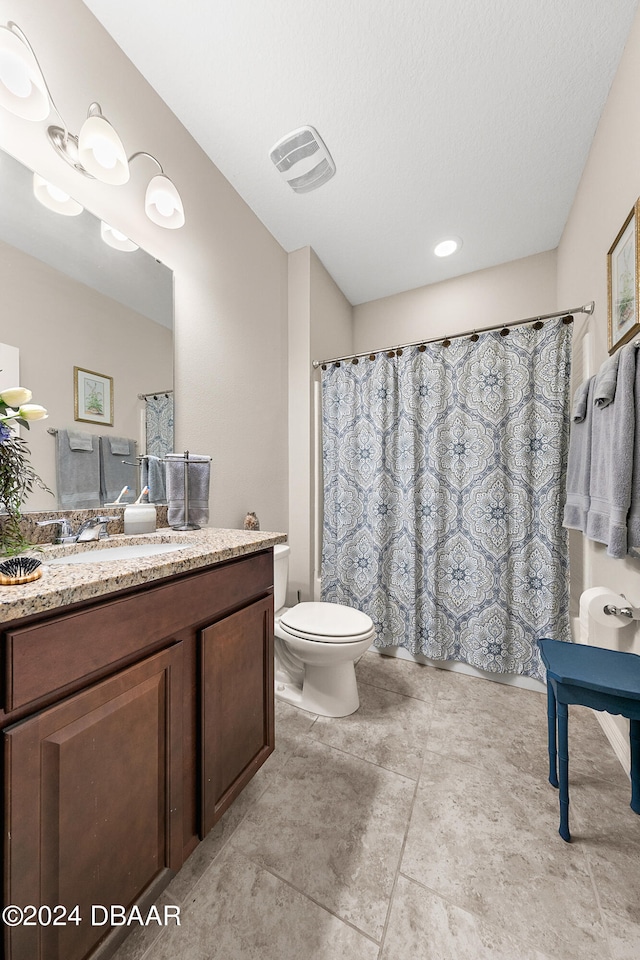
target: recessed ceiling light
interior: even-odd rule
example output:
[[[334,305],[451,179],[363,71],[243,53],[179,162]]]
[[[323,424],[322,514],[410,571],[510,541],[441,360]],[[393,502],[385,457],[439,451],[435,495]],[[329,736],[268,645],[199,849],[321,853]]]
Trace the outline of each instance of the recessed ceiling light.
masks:
[[[434,254],[439,257],[447,257],[459,250],[462,245],[461,239],[456,237],[450,237],[439,242],[434,249]]]

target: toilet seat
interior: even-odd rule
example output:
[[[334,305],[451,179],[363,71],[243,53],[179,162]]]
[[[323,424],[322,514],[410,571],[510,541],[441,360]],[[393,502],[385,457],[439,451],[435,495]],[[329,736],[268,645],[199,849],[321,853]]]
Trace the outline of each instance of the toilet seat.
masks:
[[[325,602],[302,602],[289,609],[280,617],[278,624],[284,634],[320,643],[353,643],[370,638],[374,633],[374,625],[369,616],[358,610],[344,605]]]

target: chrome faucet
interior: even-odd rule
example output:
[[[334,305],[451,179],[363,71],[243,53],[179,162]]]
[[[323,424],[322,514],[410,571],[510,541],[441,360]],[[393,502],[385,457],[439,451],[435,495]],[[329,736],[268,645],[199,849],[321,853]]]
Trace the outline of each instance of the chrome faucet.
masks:
[[[93,541],[106,538],[108,534],[105,525],[120,518],[113,516],[95,516],[83,522],[76,533],[74,533],[70,522],[67,518],[56,518],[49,520],[36,522],[38,526],[44,526],[58,524],[60,528],[58,535],[55,540],[55,544],[66,544]]]

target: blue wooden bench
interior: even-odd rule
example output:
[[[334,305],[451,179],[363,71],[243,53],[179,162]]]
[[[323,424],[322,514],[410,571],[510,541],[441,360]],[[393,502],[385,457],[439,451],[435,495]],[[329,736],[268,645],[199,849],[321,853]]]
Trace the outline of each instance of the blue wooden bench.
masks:
[[[547,673],[549,781],[554,787],[559,787],[560,815],[559,835],[568,843],[571,839],[569,828],[568,743],[568,704],[585,705],[596,710],[626,716],[630,721],[631,773],[631,809],[640,815],[640,655],[545,638],[537,641]],[[559,779],[557,761],[559,757]]]

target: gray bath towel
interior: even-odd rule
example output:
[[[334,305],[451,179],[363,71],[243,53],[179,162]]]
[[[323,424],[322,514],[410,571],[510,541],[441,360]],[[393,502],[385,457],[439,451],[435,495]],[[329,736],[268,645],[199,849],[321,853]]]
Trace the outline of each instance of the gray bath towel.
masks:
[[[98,437],[88,433],[60,430],[56,433],[56,470],[58,507],[63,510],[74,509],[90,509],[100,506],[100,466]]]
[[[188,473],[189,495],[189,522],[202,526],[208,524],[209,512],[210,457],[193,454],[189,457]],[[166,489],[168,505],[168,522],[170,526],[175,527],[185,523],[184,482],[184,457],[180,454],[168,454],[166,458]]]
[[[136,442],[131,439],[100,436],[100,480],[102,503],[109,503],[115,501],[124,486],[129,486],[129,490],[122,498],[121,503],[133,502],[136,497],[136,488],[138,473],[135,457]],[[124,449],[131,451],[128,456],[120,452],[111,452]]]
[[[608,545],[608,555],[618,558],[627,555],[627,519],[631,498],[635,427],[634,393],[636,373],[636,348],[632,344],[620,349],[617,383],[613,402],[603,407],[595,407],[593,412],[590,486],[590,501],[586,532],[589,538]]]
[[[148,501],[152,503],[166,503],[167,498],[166,491],[166,465],[163,460],[156,456],[148,455],[142,458],[141,465],[141,490],[146,486],[149,488]]]
[[[640,362],[637,354],[636,359],[635,399],[635,421],[636,427],[634,439],[633,470],[631,501],[628,520],[628,549],[637,557],[640,553]]]
[[[615,395],[621,351],[618,350],[602,364],[596,376],[594,390],[594,401],[596,406],[601,408],[607,406],[613,402]]]
[[[570,529],[585,531],[589,504],[590,473],[591,465],[591,440],[592,420],[594,415],[593,394],[595,377],[591,377],[579,386],[575,394],[569,444],[566,479],[566,501],[564,509],[563,526]]]

